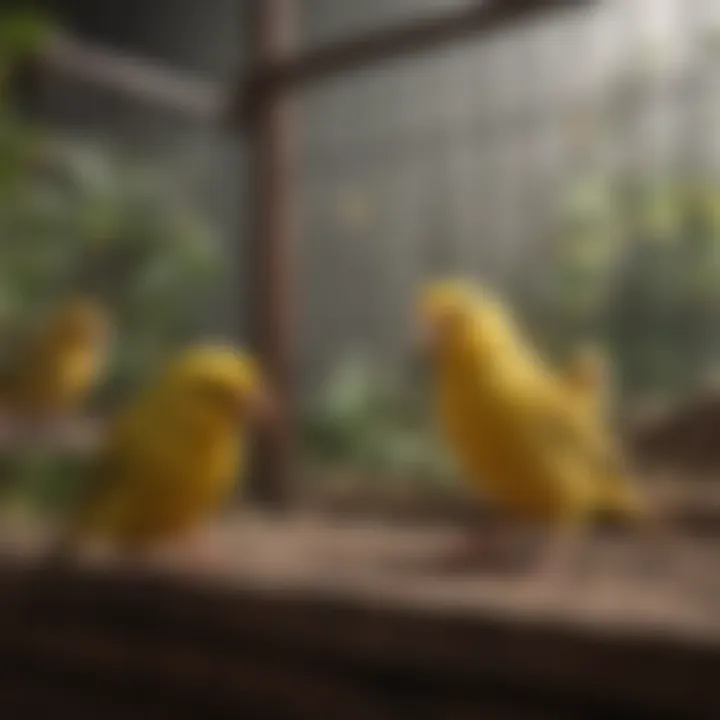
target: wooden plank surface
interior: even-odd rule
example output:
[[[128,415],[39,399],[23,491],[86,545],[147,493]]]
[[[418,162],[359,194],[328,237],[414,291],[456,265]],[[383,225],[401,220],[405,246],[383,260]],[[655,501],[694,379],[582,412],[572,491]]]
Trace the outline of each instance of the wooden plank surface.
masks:
[[[697,580],[717,567],[717,547],[693,547],[656,577],[638,578],[631,567],[619,567],[633,552],[631,547],[611,548],[598,539],[593,546],[596,557],[582,586],[549,589],[530,576],[448,575],[434,569],[431,560],[458,537],[453,530],[402,530],[373,524],[329,524],[307,519],[281,523],[250,515],[218,528],[215,536],[227,559],[200,575],[171,552],[134,571],[90,557],[74,567],[42,573],[18,550],[0,563],[0,668],[14,668],[12,677],[0,674],[0,696],[38,698],[57,685],[68,698],[87,688],[118,711],[135,697],[136,709],[158,703],[190,718],[192,712],[220,718],[231,712],[264,712],[263,717],[450,717],[448,707],[456,717],[586,717],[611,712],[633,717],[718,717],[720,697],[714,690],[720,668],[720,610],[712,591],[682,575],[690,557],[694,558]]]

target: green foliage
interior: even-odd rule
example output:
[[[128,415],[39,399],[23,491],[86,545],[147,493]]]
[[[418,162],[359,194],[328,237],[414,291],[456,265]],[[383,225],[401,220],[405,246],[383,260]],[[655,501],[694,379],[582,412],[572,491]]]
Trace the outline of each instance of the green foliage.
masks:
[[[1,10],[0,15],[0,328],[6,345],[16,329],[20,332],[45,308],[66,294],[84,293],[99,298],[114,316],[117,334],[108,381],[103,388],[107,400],[122,394],[157,364],[173,347],[190,339],[201,326],[209,295],[223,275],[218,242],[193,202],[180,189],[177,179],[154,164],[102,144],[59,137],[25,119],[13,103],[9,78],[14,66],[38,46],[52,27],[44,18],[27,12]],[[84,477],[73,455],[35,454],[0,458],[0,471],[6,491],[18,492],[37,506],[59,508],[69,503]]]
[[[556,221],[543,248],[542,264],[546,270],[530,290],[519,283],[525,312],[550,349],[564,355],[580,340],[603,341],[613,354],[624,400],[657,395],[666,397],[682,392],[717,364],[720,347],[720,183],[708,175],[706,162],[697,163],[694,154],[679,158],[673,177],[662,174],[636,150],[647,114],[656,110],[658,82],[670,68],[662,47],[640,47],[636,60],[624,68],[592,109],[575,158],[578,169],[559,198]],[[698,51],[711,63],[717,55],[717,33],[711,33],[698,44]],[[702,149],[703,137],[692,138],[692,150]],[[614,158],[621,159],[625,170],[618,176]],[[611,164],[596,160],[607,152]],[[684,94],[674,101],[686,102]]]
[[[0,327],[25,326],[35,313],[65,294],[81,292],[97,296],[114,312],[122,342],[116,345],[109,389],[119,393],[175,345],[187,339],[197,328],[205,307],[204,300],[222,275],[218,244],[189,197],[184,196],[174,178],[150,163],[111,150],[105,145],[71,141],[31,125],[15,111],[6,79],[9,69],[41,43],[52,27],[43,16],[24,10],[0,11]]]
[[[354,468],[371,480],[410,479],[431,482],[446,482],[452,475],[452,468],[436,437],[422,392],[356,355],[341,361],[301,418],[303,445],[306,453],[313,461]]]
[[[0,196],[0,323],[24,325],[33,314],[66,293],[83,292],[99,297],[114,312],[122,342],[117,344],[110,382],[118,392],[175,345],[187,339],[196,328],[204,310],[204,300],[220,276],[221,268],[217,242],[187,199],[174,192],[171,179],[151,167],[123,159],[98,146],[45,139],[34,145],[33,158],[12,169],[13,191]]]
[[[304,435],[311,450],[330,460],[338,460],[353,454],[360,439],[368,433],[380,408],[381,398],[380,384],[374,369],[358,358],[352,358],[343,361],[330,376],[317,397],[306,411],[304,419]]]
[[[186,199],[172,193],[172,183],[157,171],[114,157],[103,148],[65,142],[44,142],[39,158],[23,169],[21,190],[0,202],[0,234],[8,240],[0,244],[0,319],[23,325],[34,313],[65,293],[84,292],[100,298],[113,311],[122,342],[117,344],[111,382],[120,390],[177,344],[188,338],[196,328],[204,309],[204,300],[220,276],[221,268],[216,242]]]
[[[662,182],[648,176],[616,187],[599,181],[594,185],[573,185],[563,203],[549,249],[540,305],[545,309],[544,327],[551,344],[566,352],[579,340],[589,337],[603,339],[615,357],[626,396],[673,393],[689,385],[703,369],[716,364],[720,347],[716,339],[720,310],[720,186],[707,182]],[[537,294],[531,302],[538,303]]]
[[[0,205],[7,201],[9,195],[22,181],[23,170],[32,157],[36,141],[35,134],[18,117],[9,99],[10,81],[15,67],[36,50],[48,34],[50,26],[46,18],[33,11],[16,9],[14,10],[0,10]]]
[[[48,35],[52,28],[52,25],[47,17],[38,12],[36,8],[30,8],[28,3],[24,9],[21,4],[14,9],[6,9],[0,10],[0,76],[4,76],[11,69],[13,64],[23,59],[38,48]]]

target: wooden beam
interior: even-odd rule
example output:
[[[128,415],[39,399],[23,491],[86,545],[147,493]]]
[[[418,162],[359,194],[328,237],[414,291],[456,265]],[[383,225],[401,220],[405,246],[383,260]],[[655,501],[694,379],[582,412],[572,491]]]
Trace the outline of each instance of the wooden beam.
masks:
[[[254,338],[266,372],[269,376],[278,397],[281,417],[272,431],[259,439],[259,449],[250,487],[253,499],[275,506],[282,505],[287,498],[292,442],[289,410],[291,406],[292,308],[291,264],[294,229],[293,124],[291,101],[285,94],[272,94],[256,105],[249,119],[249,181],[252,243],[251,282],[252,292],[249,307],[254,325]],[[255,62],[260,64],[283,62],[290,51],[294,27],[294,0],[252,0],[252,21],[249,28]]]
[[[588,8],[596,4],[598,0],[490,0],[486,2],[472,2],[458,10],[424,18],[349,40],[333,42],[295,57],[256,59],[230,106],[231,122],[243,122],[251,113],[261,97],[288,87],[311,82],[410,53],[424,51],[483,32],[493,31],[552,11]]]
[[[44,45],[33,62],[34,69],[41,73],[40,77],[49,77],[81,83],[105,91],[109,91],[147,105],[184,116],[194,120],[217,122],[226,103],[226,90],[221,84],[177,73],[168,68],[124,54],[113,49],[84,42],[69,35],[58,33]]]

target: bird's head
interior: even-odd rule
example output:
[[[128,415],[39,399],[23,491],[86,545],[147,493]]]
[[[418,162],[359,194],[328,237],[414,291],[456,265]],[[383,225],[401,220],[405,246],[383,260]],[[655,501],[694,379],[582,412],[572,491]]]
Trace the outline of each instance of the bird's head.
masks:
[[[486,357],[499,356],[509,357],[517,351],[519,339],[516,323],[511,311],[503,300],[487,288],[476,290],[473,306],[473,334],[475,341],[475,345],[479,358],[483,353]]]
[[[268,424],[274,420],[276,412],[274,398],[254,360],[242,351],[231,347],[217,346],[200,346],[186,350],[172,362],[166,371],[163,385],[164,391],[173,398],[173,407],[179,411],[190,413],[195,422],[209,428],[230,430],[246,422],[262,424]]]
[[[465,341],[471,337],[476,358],[492,357],[517,347],[517,338],[514,323],[503,302],[489,289],[457,280],[433,283],[421,292],[419,303],[419,342],[426,354],[446,351],[452,356],[454,349],[465,347]]]
[[[431,352],[460,332],[471,318],[475,299],[475,290],[469,285],[458,280],[436,281],[421,290],[417,304],[417,343],[424,352]]]

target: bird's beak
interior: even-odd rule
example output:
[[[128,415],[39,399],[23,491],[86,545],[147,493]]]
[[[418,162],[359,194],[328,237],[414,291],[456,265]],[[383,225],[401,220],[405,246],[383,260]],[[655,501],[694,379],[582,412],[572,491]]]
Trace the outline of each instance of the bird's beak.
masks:
[[[264,387],[259,387],[252,391],[247,399],[247,408],[252,420],[262,426],[270,426],[276,424],[279,414],[276,400],[269,388]]]

